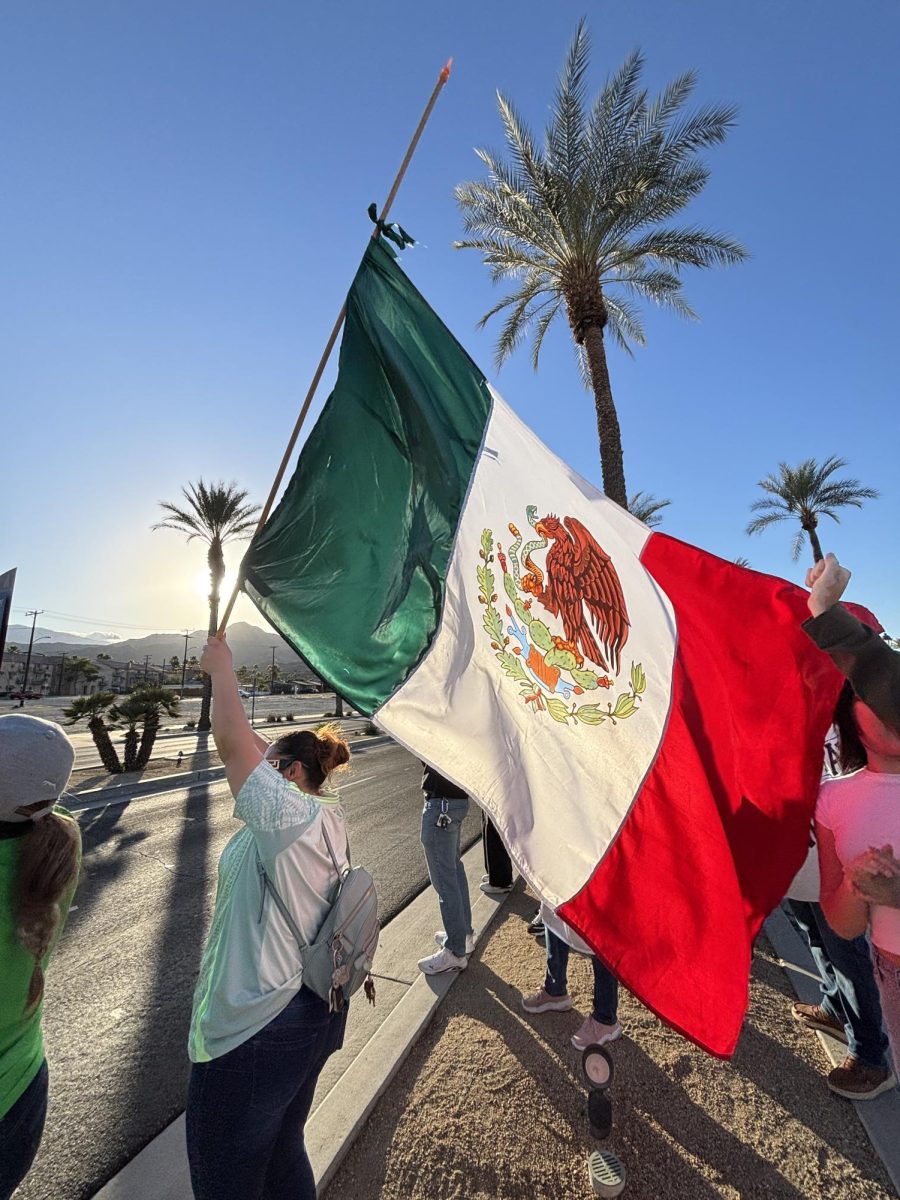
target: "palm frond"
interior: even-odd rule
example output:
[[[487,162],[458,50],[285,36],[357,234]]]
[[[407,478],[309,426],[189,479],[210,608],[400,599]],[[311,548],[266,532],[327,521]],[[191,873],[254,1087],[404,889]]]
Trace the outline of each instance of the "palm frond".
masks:
[[[778,512],[771,512],[758,517],[751,521],[746,528],[746,534],[751,535],[759,533],[773,524],[775,524],[787,519],[792,514],[787,511],[780,511]]]
[[[630,496],[628,502],[628,511],[650,528],[657,528],[662,522],[661,511],[672,503],[669,499],[660,499],[652,494],[641,491],[636,491]]]
[[[247,502],[249,493],[234,482],[227,484],[223,481],[206,484],[201,477],[196,484],[191,483],[181,489],[187,503],[186,509],[163,500],[159,505],[167,515],[163,520],[153,525],[153,529],[174,529],[187,535],[188,541],[198,536],[210,545],[248,536],[255,527],[255,517],[261,507]]]
[[[614,257],[612,265],[620,267],[649,258],[679,269],[684,266],[707,267],[718,265],[733,265],[742,261],[748,256],[746,250],[732,238],[695,227],[683,229],[655,229],[622,248]]]
[[[550,326],[558,315],[563,302],[561,295],[556,294],[550,297],[545,303],[547,309],[536,319],[532,350],[532,366],[537,371],[539,364],[539,359],[545,336]]]
[[[604,302],[608,318],[607,329],[618,346],[633,357],[632,343],[641,346],[646,344],[645,333],[638,308],[626,299],[608,291],[604,291]]]
[[[573,181],[579,179],[583,163],[583,151],[585,135],[585,77],[589,63],[590,43],[586,27],[586,21],[583,17],[579,22],[556,90],[551,117],[546,133],[546,156],[551,173]]]

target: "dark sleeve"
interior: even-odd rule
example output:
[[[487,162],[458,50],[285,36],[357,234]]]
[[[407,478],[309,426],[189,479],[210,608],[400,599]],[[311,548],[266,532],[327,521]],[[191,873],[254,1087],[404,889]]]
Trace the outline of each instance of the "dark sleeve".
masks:
[[[841,604],[836,604],[818,616],[805,621],[803,628],[813,641],[830,656],[837,667],[848,679],[859,698],[870,707],[882,722],[896,732],[900,732],[900,654],[890,648],[873,629],[861,622]]]
[[[467,793],[440,775],[437,771],[423,763],[423,772],[422,789],[426,794],[448,799],[467,799]]]

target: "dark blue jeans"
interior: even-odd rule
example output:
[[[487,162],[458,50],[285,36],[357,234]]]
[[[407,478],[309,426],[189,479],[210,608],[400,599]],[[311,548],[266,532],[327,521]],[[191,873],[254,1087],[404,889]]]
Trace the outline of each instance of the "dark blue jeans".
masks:
[[[0,1122],[0,1200],[8,1200],[29,1171],[40,1144],[47,1112],[48,1088],[48,1068],[45,1060],[33,1081]]]
[[[617,980],[596,956],[591,956],[594,979],[593,1010],[592,1015],[597,1022],[607,1026],[615,1025],[617,1020],[618,985]],[[567,969],[570,951],[570,947],[549,929],[545,927],[545,941],[547,956],[547,967],[544,989],[550,996],[562,996],[567,994]]]
[[[196,1200],[316,1200],[315,1180],[304,1143],[304,1126],[310,1110],[317,1080],[329,1056],[342,1045],[348,1009],[330,1014],[327,1003],[304,986],[278,1017],[241,1045],[217,1059],[192,1065],[186,1113],[186,1137],[192,1187]]]
[[[848,1036],[848,1051],[863,1063],[874,1068],[884,1066],[887,1040],[882,1027],[882,1012],[868,942],[864,936],[848,940],[840,937],[830,928],[819,904],[791,899],[788,903],[790,917],[806,937],[821,980],[821,1006],[825,1012],[842,1023]]]

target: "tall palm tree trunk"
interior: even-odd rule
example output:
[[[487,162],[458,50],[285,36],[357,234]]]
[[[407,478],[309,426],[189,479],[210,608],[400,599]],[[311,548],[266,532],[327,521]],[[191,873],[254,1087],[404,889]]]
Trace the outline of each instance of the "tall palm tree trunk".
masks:
[[[815,563],[822,561],[824,557],[820,542],[814,525],[803,525],[809,537]]]
[[[602,471],[603,489],[608,497],[627,510],[627,494],[620,426],[612,394],[607,365],[603,329],[600,325],[592,324],[585,328],[583,342],[586,353],[594,392]]]
[[[109,774],[122,773],[123,768],[102,717],[98,715],[91,718],[88,724],[96,748],[101,759],[102,764]]]
[[[218,629],[219,593],[225,570],[224,558],[221,544],[218,539],[213,539],[208,552],[208,563],[210,572],[211,588],[209,596],[210,614],[208,637],[214,637]],[[199,732],[209,732],[211,725],[210,717],[212,689],[212,683],[210,675],[205,675],[204,679],[200,715],[197,728]]]

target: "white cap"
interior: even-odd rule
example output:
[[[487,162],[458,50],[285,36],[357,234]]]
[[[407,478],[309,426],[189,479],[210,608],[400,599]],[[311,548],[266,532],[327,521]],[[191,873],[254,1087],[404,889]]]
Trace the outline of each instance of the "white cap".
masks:
[[[68,783],[75,759],[75,748],[59,724],[26,714],[0,715],[0,821],[17,822],[39,819],[50,812]],[[29,814],[21,814],[17,809],[35,804],[45,800],[44,806]]]

